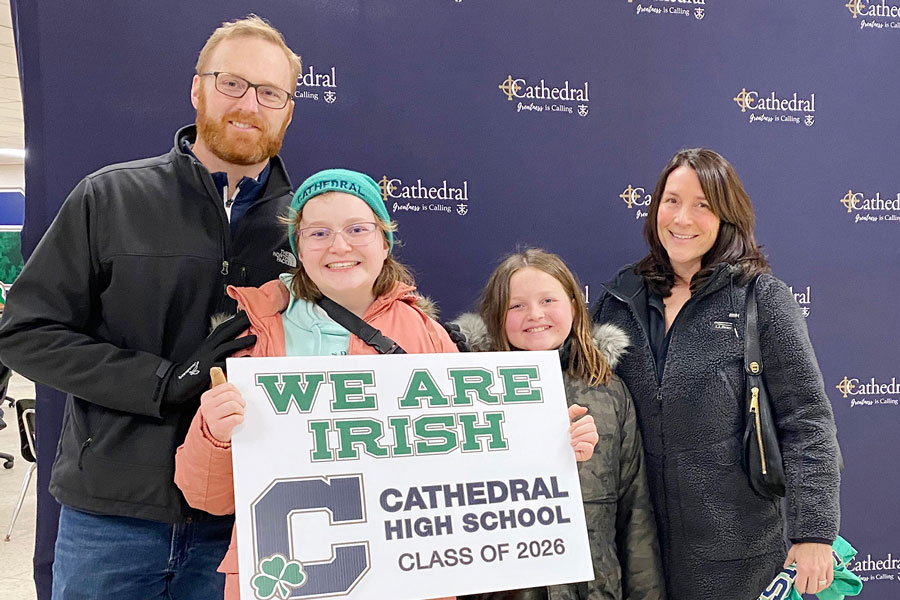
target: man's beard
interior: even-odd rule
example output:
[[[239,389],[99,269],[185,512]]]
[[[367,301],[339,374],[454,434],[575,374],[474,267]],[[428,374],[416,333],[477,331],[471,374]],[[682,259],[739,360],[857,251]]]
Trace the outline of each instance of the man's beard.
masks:
[[[215,156],[228,163],[245,166],[261,163],[276,155],[281,149],[284,134],[289,123],[287,118],[278,132],[272,132],[266,120],[259,116],[238,111],[228,113],[219,120],[207,116],[205,97],[201,94],[198,101],[196,122],[198,135]],[[229,121],[236,121],[250,124],[258,128],[259,134],[254,141],[252,130],[243,135],[234,129],[229,130]]]

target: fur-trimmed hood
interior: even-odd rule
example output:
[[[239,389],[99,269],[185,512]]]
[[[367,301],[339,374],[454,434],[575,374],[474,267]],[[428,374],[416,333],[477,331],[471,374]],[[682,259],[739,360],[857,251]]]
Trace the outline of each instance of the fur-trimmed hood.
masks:
[[[611,369],[615,369],[619,361],[627,352],[630,342],[628,335],[618,326],[610,324],[594,324],[592,330],[592,338],[597,347],[603,355]],[[475,313],[465,313],[450,323],[457,326],[466,340],[467,344],[472,351],[487,351],[491,346],[491,338],[481,316]]]

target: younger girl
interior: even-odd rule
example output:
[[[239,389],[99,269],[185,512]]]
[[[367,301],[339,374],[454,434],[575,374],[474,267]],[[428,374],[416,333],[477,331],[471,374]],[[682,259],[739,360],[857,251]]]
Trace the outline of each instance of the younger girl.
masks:
[[[530,249],[508,256],[493,273],[480,297],[480,315],[464,315],[455,322],[473,351],[559,350],[570,415],[577,404],[587,408],[599,431],[599,440],[591,458],[578,464],[595,575],[591,582],[468,596],[466,600],[663,600],[664,589],[655,524],[644,472],[642,442],[636,426],[634,407],[627,387],[611,370],[630,342],[625,334],[613,325],[598,325],[593,331],[580,288],[570,270],[558,256],[539,249]]]

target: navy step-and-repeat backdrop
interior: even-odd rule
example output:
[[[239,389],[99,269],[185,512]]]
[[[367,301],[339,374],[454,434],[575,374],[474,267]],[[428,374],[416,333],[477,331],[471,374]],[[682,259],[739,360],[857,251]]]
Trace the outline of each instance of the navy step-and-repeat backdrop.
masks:
[[[168,151],[176,127],[194,120],[188,92],[197,52],[217,24],[255,11],[276,25],[305,62],[283,154],[295,184],[317,169],[340,166],[363,170],[378,180],[403,242],[398,256],[415,269],[422,291],[438,300],[446,317],[470,308],[497,259],[520,244],[538,245],[561,254],[582,279],[589,302],[621,265],[638,259],[645,251],[641,233],[651,189],[666,160],[681,147],[708,146],[728,157],[741,176],[757,208],[757,234],[778,276],[790,285],[804,311],[835,410],[844,457],[842,534],[861,551],[853,569],[866,580],[864,598],[888,600],[900,596],[900,485],[896,464],[900,417],[897,298],[900,287],[900,68],[900,0],[335,0],[260,0],[256,2],[24,2],[14,2],[25,92],[27,209],[24,249],[30,252],[70,189],[84,175],[104,165]]]

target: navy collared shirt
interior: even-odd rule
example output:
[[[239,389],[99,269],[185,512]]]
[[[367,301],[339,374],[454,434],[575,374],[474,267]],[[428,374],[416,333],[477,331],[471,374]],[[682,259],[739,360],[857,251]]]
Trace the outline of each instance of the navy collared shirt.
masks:
[[[225,189],[228,183],[227,173],[223,172],[215,172],[211,173],[214,183],[229,216],[230,226],[232,237],[236,233],[239,222],[252,204],[261,197],[266,185],[270,171],[270,163],[268,162],[256,179],[244,176],[238,183],[236,187],[238,194],[234,196],[234,189],[228,190],[228,199],[225,198]],[[187,139],[182,139],[182,147],[185,152],[197,159],[191,148],[191,142]]]

